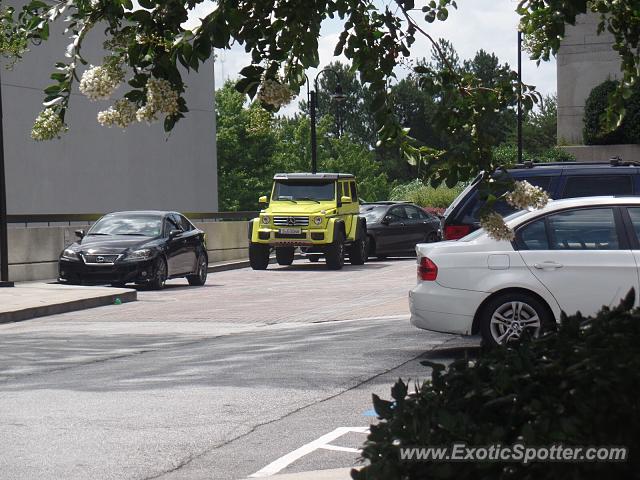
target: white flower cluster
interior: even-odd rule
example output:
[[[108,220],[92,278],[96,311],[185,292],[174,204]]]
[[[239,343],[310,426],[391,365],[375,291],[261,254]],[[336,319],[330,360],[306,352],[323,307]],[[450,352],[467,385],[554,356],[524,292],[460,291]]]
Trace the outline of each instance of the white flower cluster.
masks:
[[[536,209],[544,207],[548,203],[549,199],[548,195],[542,188],[534,186],[525,180],[526,181],[516,181],[513,191],[509,192],[505,196],[506,201],[513,206],[519,209],[535,208]]]
[[[79,85],[80,91],[92,101],[103,99],[108,99],[123,80],[125,75],[123,69],[118,65],[109,64],[104,66],[92,66],[87,70],[83,74]]]
[[[484,228],[490,237],[496,240],[504,240],[511,241],[514,237],[513,231],[505,224],[501,215],[495,212],[492,212],[481,217],[480,222],[481,227]]]
[[[59,115],[52,108],[46,108],[38,115],[34,123],[31,133],[32,139],[39,141],[50,140],[55,138],[59,138],[60,134],[65,132],[67,129]]]
[[[159,113],[165,114],[169,116],[174,115],[179,111],[178,101],[179,95],[177,91],[173,90],[170,82],[164,79],[148,79],[147,86],[146,105],[137,110],[136,117],[139,122],[145,121],[149,123],[156,121]]]
[[[292,98],[292,93],[288,86],[271,79],[264,79],[257,96],[260,101],[274,106],[274,107],[278,108],[289,103]]]
[[[110,107],[106,110],[99,112],[97,116],[97,120],[101,125],[110,127],[115,125],[121,128],[125,128],[136,121],[136,105],[126,99],[121,99],[116,102],[114,106]]]

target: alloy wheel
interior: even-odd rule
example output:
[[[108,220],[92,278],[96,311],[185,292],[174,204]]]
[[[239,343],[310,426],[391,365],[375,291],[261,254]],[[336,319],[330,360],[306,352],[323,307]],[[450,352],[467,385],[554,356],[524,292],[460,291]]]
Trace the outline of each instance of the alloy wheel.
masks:
[[[530,335],[535,337],[539,335],[541,328],[541,321],[539,316],[535,309],[526,303],[521,301],[512,301],[503,304],[496,309],[492,315],[490,321],[490,330],[493,338],[497,344],[501,344],[520,339],[526,330]]]

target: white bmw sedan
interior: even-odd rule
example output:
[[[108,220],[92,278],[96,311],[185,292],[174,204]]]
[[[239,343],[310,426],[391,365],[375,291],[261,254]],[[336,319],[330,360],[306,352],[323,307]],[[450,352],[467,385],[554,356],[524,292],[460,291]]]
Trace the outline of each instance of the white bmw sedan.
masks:
[[[558,322],[563,311],[570,315],[579,311],[586,316],[594,314],[604,306],[614,307],[634,287],[638,306],[640,258],[640,197],[591,197],[553,201],[542,209],[534,211],[520,211],[504,219],[516,234],[513,242],[492,240],[484,230],[478,230],[457,241],[452,241],[417,245],[418,283],[409,293],[412,324],[422,329],[466,335],[480,333],[487,343],[495,345],[518,339],[526,329],[535,336],[543,329]]]

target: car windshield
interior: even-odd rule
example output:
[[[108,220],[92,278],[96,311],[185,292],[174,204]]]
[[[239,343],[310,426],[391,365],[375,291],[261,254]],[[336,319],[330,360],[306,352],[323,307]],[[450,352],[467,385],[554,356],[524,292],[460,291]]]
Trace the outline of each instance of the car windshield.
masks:
[[[486,232],[484,229],[479,229],[472,232],[464,237],[461,238],[457,241],[468,242],[474,240]],[[516,212],[509,215],[504,218],[505,223],[506,223],[527,213],[529,213],[529,210],[520,210]]]
[[[88,235],[125,235],[154,237],[160,235],[162,230],[162,217],[149,215],[133,215],[129,216],[117,215],[103,217],[94,224],[88,232]]]
[[[383,206],[363,206],[360,210],[360,216],[365,218],[367,221],[367,223],[378,223],[383,217],[387,208]]]
[[[323,182],[315,181],[311,182],[307,181],[276,181],[274,189],[273,200],[289,200],[293,201],[300,200],[310,200],[315,201],[334,200],[335,196],[335,183],[332,181]]]

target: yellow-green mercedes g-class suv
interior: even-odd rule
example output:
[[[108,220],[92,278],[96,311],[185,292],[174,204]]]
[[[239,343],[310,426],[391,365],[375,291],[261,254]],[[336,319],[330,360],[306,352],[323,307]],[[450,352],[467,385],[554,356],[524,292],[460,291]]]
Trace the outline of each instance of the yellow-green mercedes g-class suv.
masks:
[[[268,266],[271,249],[275,249],[277,263],[281,265],[289,265],[293,262],[296,246],[300,248],[310,261],[317,261],[324,255],[328,269],[341,269],[344,264],[345,253],[353,265],[362,265],[367,258],[366,231],[366,220],[359,216],[359,202],[355,177],[349,174],[335,173],[291,173],[275,175],[270,200],[262,196],[259,201],[269,205],[260,212],[259,217],[249,221],[249,253],[251,267],[255,270],[264,270]]]

